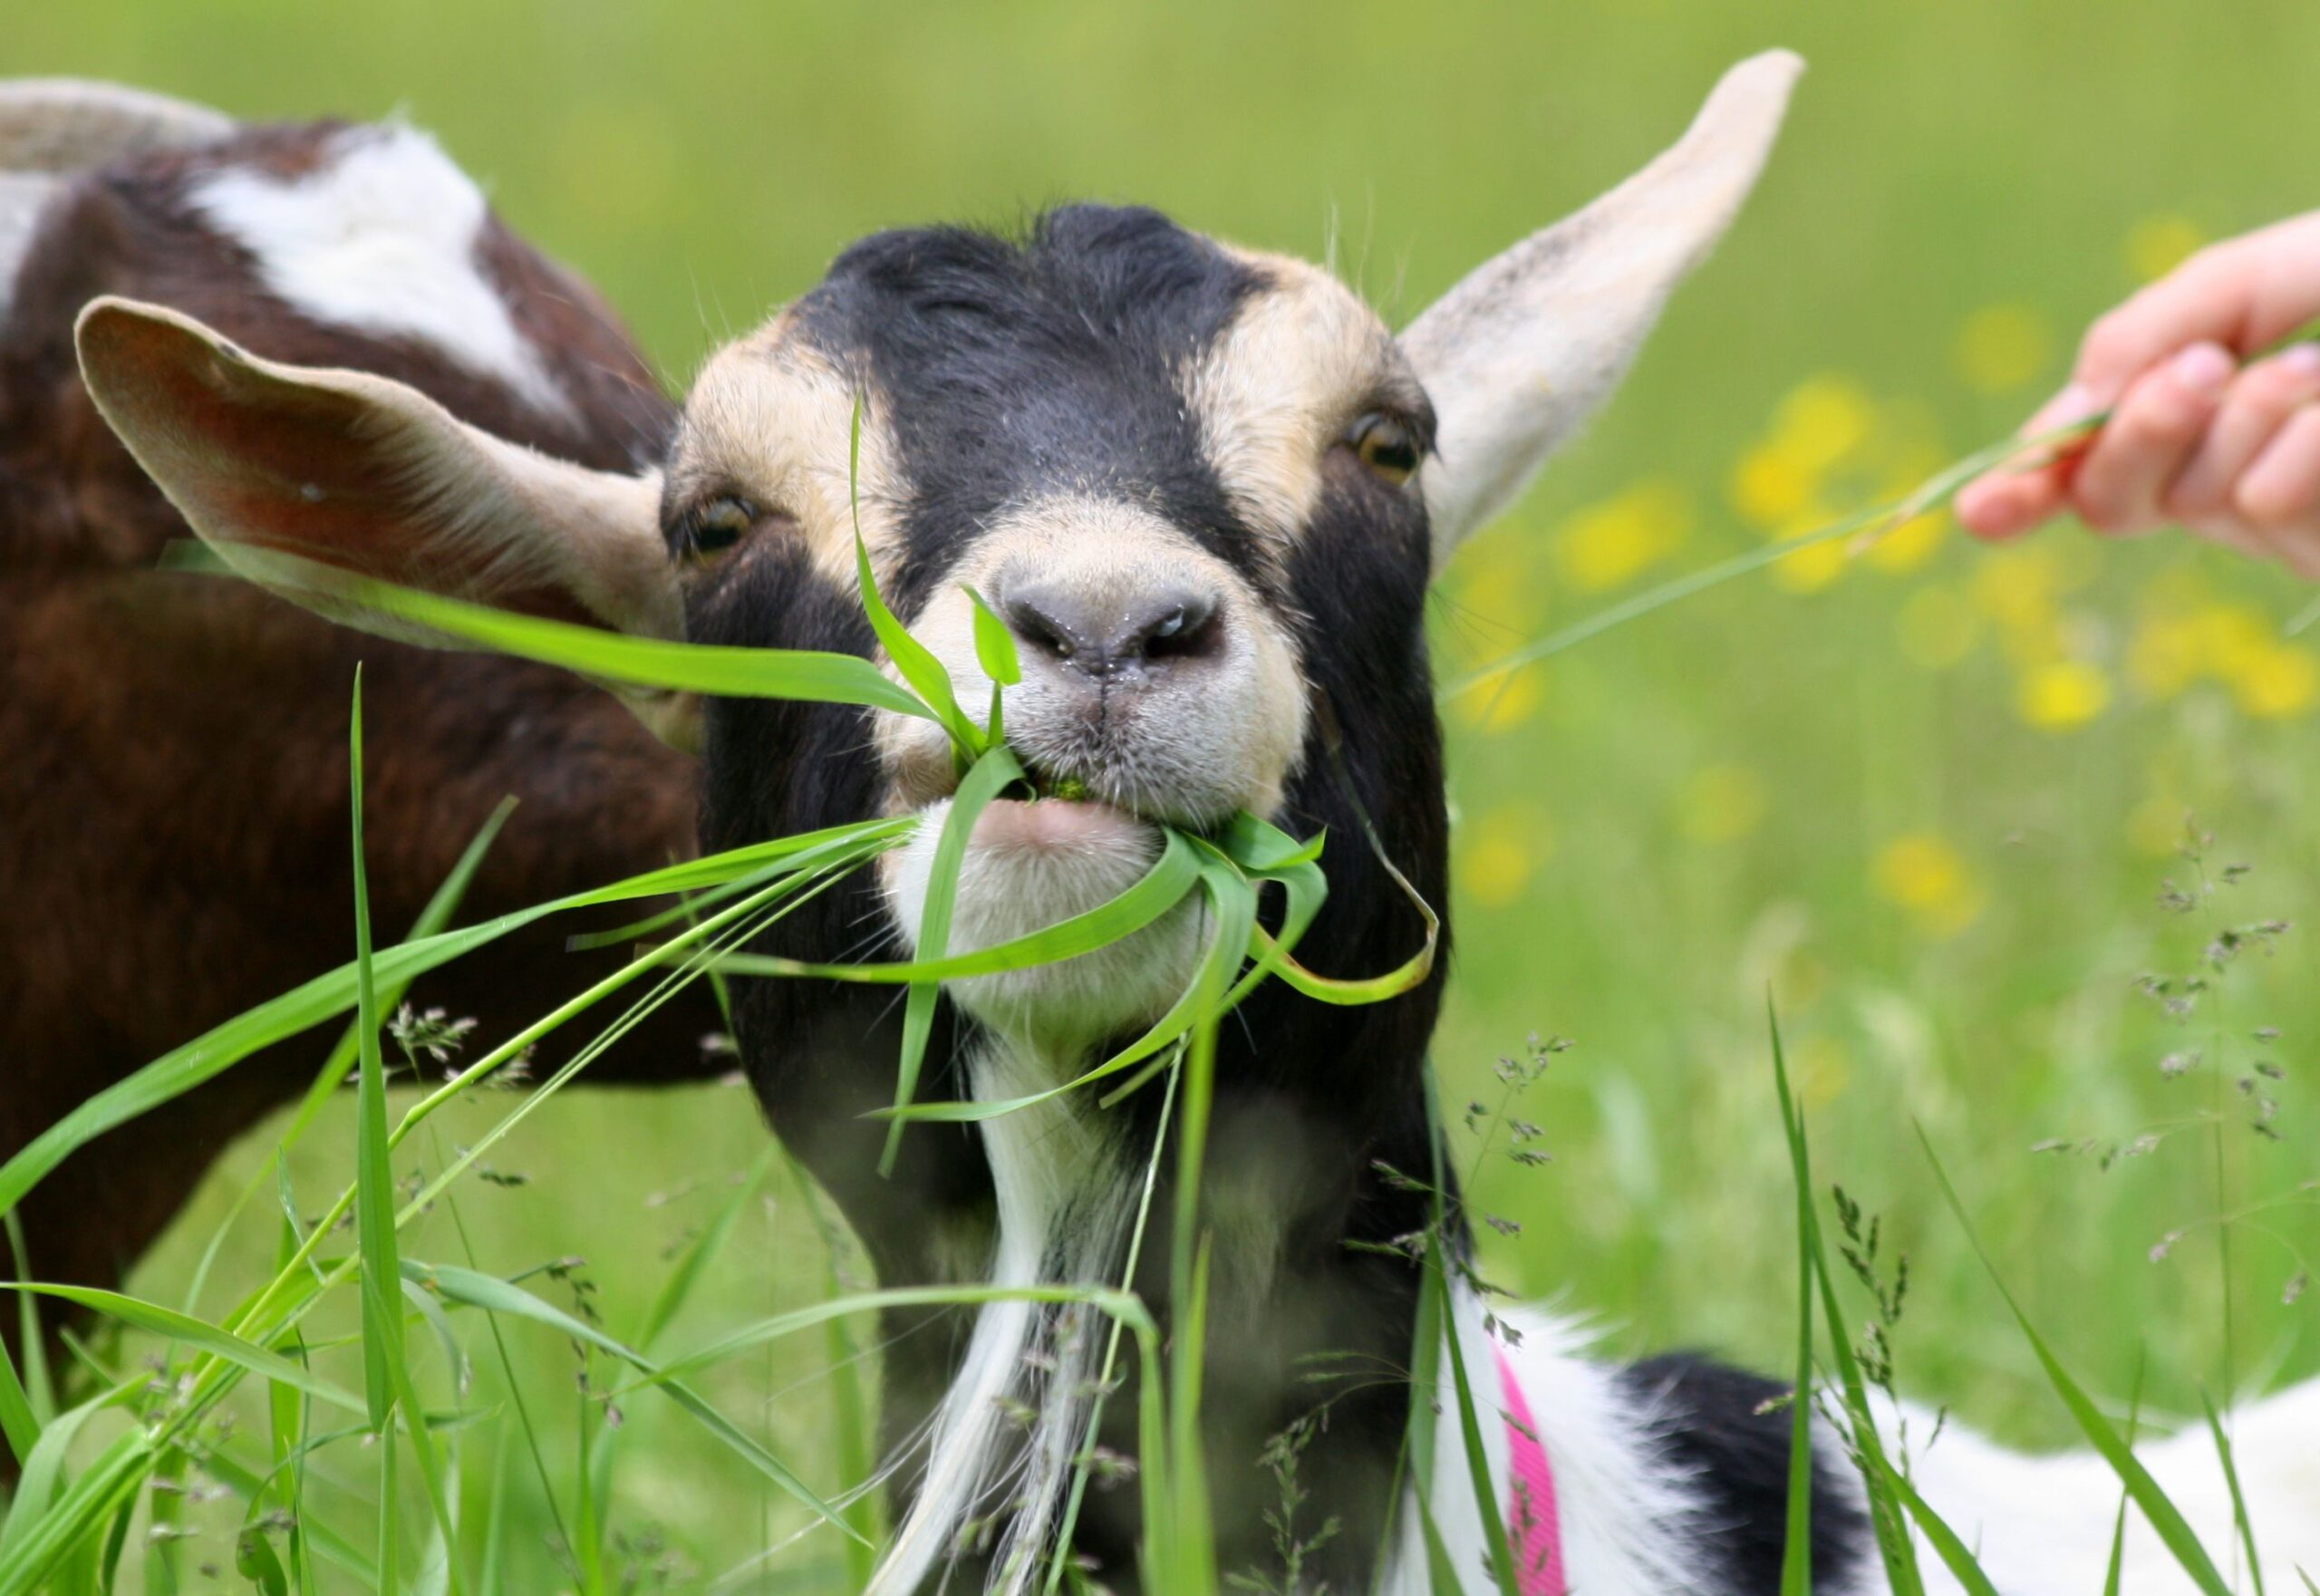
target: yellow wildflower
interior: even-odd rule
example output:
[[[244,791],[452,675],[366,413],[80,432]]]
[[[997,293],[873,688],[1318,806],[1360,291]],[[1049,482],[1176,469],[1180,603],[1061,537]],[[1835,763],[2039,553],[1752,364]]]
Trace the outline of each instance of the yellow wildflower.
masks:
[[[2242,663],[2230,680],[2235,698],[2244,713],[2259,718],[2283,718],[2307,712],[2320,698],[2320,656],[2297,644],[2276,642]]]
[[[2131,229],[2125,246],[2127,263],[2139,281],[2148,282],[2165,276],[2207,242],[2205,234],[2198,225],[2179,215],[2160,215],[2142,219]]]
[[[1545,697],[1545,668],[1534,663],[1460,694],[1455,701],[1458,717],[1467,725],[1487,734],[1497,735],[1514,730],[1533,719]]]
[[[2017,683],[2016,710],[2026,723],[2049,731],[2072,730],[2097,718],[2108,706],[2112,692],[2108,679],[2099,667],[2082,660],[2064,659],[2044,664],[2025,673]]]
[[[1677,826],[1681,835],[1692,841],[1707,844],[1728,843],[1750,834],[1761,824],[1769,809],[1769,793],[1764,779],[1754,769],[1739,765],[1719,764],[1705,767],[1689,779],[1677,806]]]
[[[1682,488],[1668,481],[1648,481],[1577,513],[1561,532],[1554,553],[1562,574],[1575,587],[1594,592],[1622,585],[1672,554],[1691,535],[1696,517],[1691,498]]]
[[[1922,566],[1938,550],[1949,523],[1947,511],[1938,510],[1919,516],[1879,536],[1869,547],[1865,557],[1873,565],[1890,573],[1903,574]]]
[[[1448,585],[1457,605],[1482,623],[1518,634],[1532,634],[1543,623],[1546,608],[1545,585],[1536,569],[1537,539],[1533,528],[1509,525],[1497,527],[1463,546],[1450,569]]]
[[[1773,420],[1773,445],[1810,471],[1822,471],[1835,465],[1869,437],[1876,420],[1876,408],[1865,391],[1851,379],[1832,373],[1821,373],[1806,380],[1784,399]]]
[[[1959,933],[1979,916],[1986,902],[1985,893],[1969,865],[1953,846],[1934,833],[1921,832],[1899,837],[1878,854],[1871,873],[1878,890],[1887,900],[1906,910],[1927,933],[1944,938]]]
[[[1537,809],[1506,807],[1491,811],[1464,829],[1459,838],[1458,858],[1462,885],[1470,900],[1488,907],[1503,907],[1520,901],[1536,868],[1553,852],[1554,839],[1547,817]]]
[[[1815,470],[1772,442],[1750,450],[1735,469],[1727,489],[1730,500],[1736,513],[1760,528],[1774,529],[1788,525],[1807,509],[1815,493]]]
[[[1986,895],[1959,850],[1925,829],[1891,841],[1879,853],[1870,873],[1887,903],[1897,903],[1932,937],[1954,937],[1981,916]]]
[[[2276,627],[2263,611],[2249,605],[2215,604],[2205,607],[2192,618],[2203,667],[2214,678],[2233,682],[2261,667],[2276,644]]]
[[[1816,592],[1840,578],[1849,562],[1847,539],[1836,539],[1803,547],[1776,562],[1771,571],[1777,584],[1796,593]]]
[[[2054,339],[2046,322],[2034,308],[2014,303],[1986,306],[1966,318],[1951,350],[1953,364],[1965,382],[1977,392],[1994,396],[2015,392],[2037,378],[2052,357]]]

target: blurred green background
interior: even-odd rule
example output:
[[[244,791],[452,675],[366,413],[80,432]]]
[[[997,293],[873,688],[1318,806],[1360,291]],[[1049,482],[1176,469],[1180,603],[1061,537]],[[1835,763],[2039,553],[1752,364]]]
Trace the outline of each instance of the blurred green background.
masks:
[[[1496,1099],[1490,1065],[1533,1031],[1577,1039],[1516,1111],[1545,1127],[1551,1166],[1480,1163],[1479,1203],[1522,1227],[1488,1241],[1494,1277],[1596,1319],[1614,1352],[1688,1345],[1776,1364],[1793,1334],[1791,1208],[1764,1037],[1766,990],[1779,1001],[1826,1172],[1879,1214],[1913,1272],[1897,1355],[1904,1386],[2010,1439],[2052,1444],[2067,1427],[1938,1195],[1912,1121],[1938,1146],[2009,1280],[2089,1383],[2121,1399],[2146,1355],[2150,1408],[2196,1412],[2199,1393],[2320,1371],[2320,1297],[2285,1306],[2320,1230],[2295,1189],[2320,1171],[2311,1075],[2320,1003],[2306,933],[2239,959],[2186,1024],[2133,989],[2141,974],[2190,970],[2219,924],[2306,916],[2320,897],[2320,653],[2282,634],[2312,590],[2166,537],[2111,545],[2070,528],[1994,555],[1932,520],[1856,559],[1809,555],[1620,630],[1449,712],[1459,827],[1459,961],[1437,1057],[1454,1094]],[[536,5],[422,0],[365,6],[84,1],[14,9],[0,42],[0,73],[107,75],[258,117],[403,114],[437,131],[517,227],[601,283],[679,388],[707,350],[810,285],[835,250],[871,228],[941,218],[1005,223],[1063,198],[1133,198],[1243,243],[1331,258],[1397,323],[1492,251],[1613,183],[1675,135],[1723,65],[1774,44],[1812,61],[1788,131],[1753,208],[1672,311],[1620,400],[1506,522],[1470,544],[1439,589],[1436,635],[1445,675],[1661,579],[1900,488],[2004,431],[2058,382],[2083,321],[2199,244],[2309,206],[2320,186],[2320,11],[2303,0],[1717,4],[999,5]],[[566,1096],[532,1118],[496,1162],[530,1184],[472,1188],[461,1214],[488,1268],[579,1256],[614,1328],[637,1319],[681,1241],[767,1145],[744,1091]],[[644,1589],[802,1590],[833,1567],[826,1537],[776,1550],[804,1521],[650,1397],[635,1399],[611,1514]],[[688,1313],[700,1334],[821,1294],[826,1254],[796,1187],[775,1178]],[[826,1346],[817,1340],[727,1372],[715,1395],[828,1487]],[[267,1148],[241,1147],[133,1284],[172,1299]],[[510,1331],[559,1481],[581,1416],[567,1349]],[[2189,914],[2160,906],[2189,813],[2218,838],[2203,868],[2254,867]],[[538,1482],[519,1466],[508,1489],[517,1591],[556,1588]],[[213,1310],[266,1265],[273,1222],[258,1214],[228,1235],[204,1300]],[[314,1203],[352,1167],[350,1117],[300,1156],[298,1189]],[[2228,1270],[2207,1221],[2277,1197],[2233,1229]],[[188,1555],[230,1569],[230,1537],[212,1528]],[[458,1256],[443,1214],[408,1250]],[[330,1465],[350,1504],[371,1487],[353,1458]],[[2190,1049],[2202,1062],[2170,1080],[2159,1061]]]

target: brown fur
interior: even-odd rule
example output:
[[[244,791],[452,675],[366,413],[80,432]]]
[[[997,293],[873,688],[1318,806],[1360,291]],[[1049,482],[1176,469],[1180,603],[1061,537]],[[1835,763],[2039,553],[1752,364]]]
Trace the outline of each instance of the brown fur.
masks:
[[[73,315],[98,293],[123,293],[187,311],[270,358],[370,370],[415,385],[471,424],[598,469],[627,469],[656,456],[672,417],[635,346],[591,288],[492,222],[479,246],[483,267],[572,401],[570,417],[546,415],[426,348],[306,321],[263,291],[244,253],[203,227],[180,200],[188,181],[230,161],[292,174],[315,160],[329,127],[250,129],[218,146],[145,154],[74,179],[44,217],[0,335],[0,1156],[8,1156],[89,1096],[201,1031],[349,958],[353,950],[345,739],[353,666],[364,663],[372,914],[382,943],[400,937],[503,795],[521,800],[460,911],[468,922],[664,863],[693,850],[692,764],[652,740],[614,700],[559,672],[508,661],[417,650],[339,630],[238,583],[149,569],[165,544],[188,531],[94,413],[72,361]],[[154,1115],[110,1134],[53,1173],[22,1206],[36,1276],[110,1285],[162,1229],[220,1149],[311,1080],[331,1033],[270,1049]],[[572,924],[553,924],[425,979],[412,998],[481,1020],[481,1038],[498,1040],[615,966],[617,955],[563,953]],[[707,1072],[697,1040],[718,1021],[702,994],[671,1007],[591,1069],[595,1079],[674,1081]]]

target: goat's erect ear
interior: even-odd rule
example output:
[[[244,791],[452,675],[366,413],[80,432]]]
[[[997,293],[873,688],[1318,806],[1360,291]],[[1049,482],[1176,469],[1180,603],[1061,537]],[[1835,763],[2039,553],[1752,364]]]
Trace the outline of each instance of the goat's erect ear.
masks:
[[[254,579],[334,619],[412,643],[448,641],[313,588],[286,585],[284,566],[250,554],[287,553],[352,573],[517,611],[665,640],[682,637],[682,601],[658,521],[659,478],[601,472],[533,452],[467,425],[413,388],[366,372],[288,366],[257,358],[199,323],[163,307],[102,297],[82,310],[75,332],[85,385],[104,418],[205,542]],[[632,710],[666,740],[685,743],[694,711],[688,695],[619,687]]]
[[[1400,340],[1437,411],[1440,455],[1422,473],[1438,567],[1460,540],[1507,504],[1544,460],[1616,388],[1675,285],[1710,252],[1753,188],[1777,133],[1802,60],[1777,50],[1744,61],[1726,73],[1683,138],[1637,175],[1570,218],[1526,239],[1472,273],[1408,326]]]

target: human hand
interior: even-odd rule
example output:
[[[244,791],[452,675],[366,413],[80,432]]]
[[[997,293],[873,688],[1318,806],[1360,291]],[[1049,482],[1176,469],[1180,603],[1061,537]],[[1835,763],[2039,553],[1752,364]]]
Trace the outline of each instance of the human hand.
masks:
[[[2320,318],[2320,211],[2206,248],[2094,323],[2082,344],[2070,383],[2025,424],[2023,436],[2036,436],[2111,408],[2109,421],[2083,445],[1987,474],[1967,486],[1955,503],[1959,523],[1986,539],[2016,537],[2066,509],[2100,532],[2129,535],[2179,522],[2212,541],[2320,578],[2320,344],[2298,343],[2241,367],[2240,361]]]

